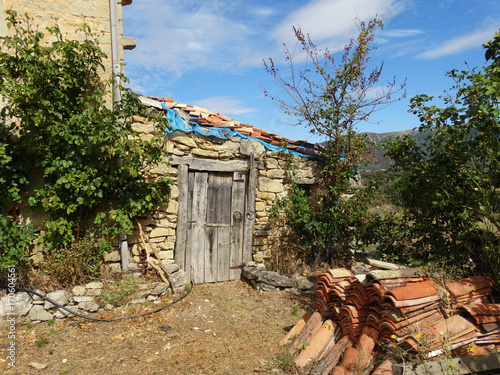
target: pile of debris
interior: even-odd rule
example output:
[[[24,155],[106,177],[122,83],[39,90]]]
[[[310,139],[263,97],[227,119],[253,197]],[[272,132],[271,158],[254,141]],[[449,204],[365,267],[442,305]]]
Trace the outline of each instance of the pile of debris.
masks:
[[[438,368],[445,368],[452,364],[457,370],[461,366],[475,372],[500,368],[500,354],[496,352],[500,345],[500,305],[488,302],[495,282],[490,277],[473,277],[441,284],[430,278],[421,269],[406,269],[387,271],[379,270],[356,276],[347,269],[340,268],[326,271],[318,277],[316,292],[317,300],[315,304],[316,312],[304,316],[281,341],[281,345],[290,344],[290,353],[295,356],[294,362],[299,368],[315,362],[311,374],[349,374],[354,371],[375,374],[418,373],[418,360],[427,370],[432,363]],[[414,357],[415,372],[411,372],[411,366],[396,363]],[[470,361],[465,360],[465,356],[476,356]]]

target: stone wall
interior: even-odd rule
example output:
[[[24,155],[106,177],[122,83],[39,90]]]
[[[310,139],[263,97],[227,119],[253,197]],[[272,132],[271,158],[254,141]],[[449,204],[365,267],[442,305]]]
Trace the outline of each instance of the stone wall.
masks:
[[[61,29],[63,37],[74,40],[82,40],[85,34],[76,31],[85,24],[89,25],[107,58],[103,61],[104,69],[101,73],[103,80],[110,80],[112,72],[112,65],[109,0],[53,0],[49,1],[43,0],[5,0],[0,2],[0,36],[7,36],[9,32],[6,23],[6,10],[16,10],[19,16],[28,15],[30,23],[46,34],[46,40],[50,41],[47,36],[46,28],[57,24]],[[121,52],[120,60],[123,64],[123,47],[130,48],[131,38],[124,38],[122,24],[122,4],[127,5],[131,1],[118,1],[118,11]]]
[[[167,303],[158,298],[164,295],[171,294],[172,290],[168,284],[156,282],[140,283],[140,274],[135,274],[127,286],[127,293],[122,289],[113,289],[98,280],[82,285],[75,286],[70,290],[63,289],[52,291],[46,294],[39,290],[34,291],[52,300],[62,306],[78,314],[86,316],[92,313],[112,310],[115,306],[112,302],[122,303],[122,299],[126,301],[128,305],[141,304],[148,302],[157,303]],[[7,325],[7,318],[12,312],[11,307],[15,306],[16,319],[20,322],[38,322],[59,319],[72,318],[73,314],[36,295],[25,292],[18,292],[13,295],[3,295],[3,289],[0,294],[4,296],[0,298],[0,328]],[[174,264],[166,268],[171,274],[175,289],[178,294],[182,295],[188,282],[186,273]],[[123,306],[118,306],[122,313]]]
[[[175,183],[172,187],[170,201],[167,207],[162,207],[147,218],[141,219],[141,224],[150,244],[158,251],[164,264],[174,263],[174,255],[176,236],[179,191],[176,183],[177,179],[177,168],[175,164],[169,165],[168,160],[173,157],[193,157],[216,160],[248,160],[249,155],[253,154],[258,168],[257,189],[256,193],[255,208],[256,216],[253,229],[252,250],[253,260],[259,263],[265,263],[272,255],[274,236],[279,235],[277,228],[273,228],[269,221],[269,212],[275,200],[285,196],[290,188],[287,176],[287,161],[276,151],[267,151],[262,143],[254,140],[231,137],[225,141],[214,137],[207,137],[194,133],[187,133],[176,131],[167,136],[164,144],[165,162],[157,167],[150,171],[150,179],[163,175],[169,176]],[[305,184],[313,184],[317,162],[309,157],[294,156],[294,163],[297,168],[297,177]],[[131,251],[131,268],[135,269],[141,260],[143,252],[143,246],[140,240],[139,233],[135,232],[128,240]],[[155,136],[162,136],[154,133],[154,129],[143,118],[135,117],[133,127],[140,135],[141,139],[150,139]],[[113,271],[120,271],[120,257],[118,251],[106,255],[106,261]]]

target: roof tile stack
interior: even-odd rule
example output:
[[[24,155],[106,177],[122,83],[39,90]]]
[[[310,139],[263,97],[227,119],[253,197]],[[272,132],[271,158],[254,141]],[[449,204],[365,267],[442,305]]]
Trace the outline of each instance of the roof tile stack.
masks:
[[[487,302],[495,282],[490,277],[473,277],[440,285],[418,269],[406,269],[394,271],[373,271],[365,275],[356,275],[344,268],[327,270],[317,278],[315,313],[310,317],[306,314],[292,330],[297,336],[290,349],[291,354],[296,355],[295,362],[300,368],[316,360],[312,374],[346,374],[364,369],[365,373],[388,374],[394,360],[390,356],[390,350],[384,350],[398,347],[402,350],[432,358],[440,355],[446,350],[455,350],[456,355],[485,354],[500,346],[500,305]],[[282,346],[290,341],[290,335],[282,340]]]

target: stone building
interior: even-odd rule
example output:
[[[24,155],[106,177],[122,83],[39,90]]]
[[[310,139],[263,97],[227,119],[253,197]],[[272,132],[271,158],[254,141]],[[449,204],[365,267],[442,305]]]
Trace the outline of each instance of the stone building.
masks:
[[[89,25],[107,58],[103,61],[104,69],[101,76],[104,80],[109,80],[113,71],[113,57],[115,57],[115,69],[123,66],[123,49],[133,49],[136,44],[136,39],[123,36],[122,19],[122,6],[130,5],[132,0],[111,1],[107,0],[53,0],[49,1],[39,0],[2,0],[0,4],[0,36],[7,36],[9,32],[6,21],[6,11],[13,10],[17,12],[18,16],[28,16],[30,24],[43,32],[49,27],[57,23],[61,30],[64,37],[77,40],[84,37],[84,34],[77,31],[85,24]],[[117,48],[114,56],[112,44],[112,9],[116,3],[116,28]]]
[[[176,263],[187,272],[192,272],[196,282],[207,282],[239,279],[242,265],[252,261],[263,263],[270,259],[279,229],[270,225],[269,211],[276,200],[286,195],[290,186],[287,164],[283,151],[292,155],[299,183],[306,185],[313,185],[317,160],[318,146],[302,141],[292,141],[206,109],[175,102],[169,98],[151,98],[141,97],[142,102],[154,110],[164,112],[171,122],[172,128],[167,131],[164,147],[164,163],[151,171],[151,178],[163,175],[171,177],[174,181],[168,206],[160,209],[141,221],[148,243],[148,250],[158,252],[164,264]],[[139,267],[144,259],[144,248],[137,232],[128,238],[131,254],[129,268]],[[155,136],[153,128],[144,119],[137,117],[133,126],[144,140]],[[120,268],[120,255],[118,251],[107,255],[106,260],[111,268],[117,272]]]
[[[314,184],[316,146],[303,142],[294,142],[206,109],[175,102],[171,99],[142,97],[144,104],[157,111],[163,111],[172,121],[174,130],[167,132],[165,140],[165,163],[151,172],[151,177],[166,175],[174,179],[169,205],[140,220],[145,232],[149,250],[156,250],[164,264],[178,263],[187,273],[193,269],[195,282],[219,281],[239,278],[242,264],[252,261],[263,263],[270,258],[277,232],[269,223],[269,211],[274,201],[287,193],[286,162],[281,153],[283,144],[293,155],[301,183]],[[119,73],[123,62],[123,50],[135,48],[135,39],[123,37],[122,18],[122,6],[130,5],[133,0],[55,0],[51,1],[33,0],[5,0],[0,3],[0,36],[7,36],[9,32],[5,19],[7,9],[15,10],[20,16],[27,15],[31,24],[42,31],[57,23],[66,39],[78,39],[85,35],[76,31],[85,24],[89,25],[107,58],[103,61],[104,69],[101,73],[101,79],[106,80]],[[137,231],[125,241],[129,251],[128,269],[135,270],[144,263],[144,249]],[[121,250],[106,254],[105,260],[111,270],[119,272],[123,267],[124,254],[122,241]],[[134,128],[144,140],[163,135],[153,134],[154,127],[137,117]],[[43,251],[37,248],[30,258],[34,264],[41,265],[43,261]],[[30,213],[30,221],[38,227],[42,222],[44,213]],[[19,208],[24,212],[29,212],[28,206]]]

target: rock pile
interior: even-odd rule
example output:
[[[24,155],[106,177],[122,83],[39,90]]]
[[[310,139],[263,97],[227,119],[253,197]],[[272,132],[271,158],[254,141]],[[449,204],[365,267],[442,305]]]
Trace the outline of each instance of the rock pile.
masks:
[[[46,297],[71,310],[79,314],[85,315],[105,310],[111,310],[115,307],[107,301],[103,294],[106,290],[103,283],[98,281],[94,281],[84,285],[73,287],[71,291],[65,290],[58,290],[47,293]],[[63,319],[75,316],[38,296],[34,295],[33,296],[26,292],[17,292],[15,296],[14,304],[16,309],[16,316],[25,321],[36,322],[47,321],[53,319]],[[157,300],[160,296],[171,292],[170,286],[164,283],[155,282],[147,284],[138,284],[134,286],[135,291],[130,297],[129,304],[139,304]],[[168,267],[172,277],[176,291],[183,290],[187,282],[187,276],[185,272],[179,269],[178,265],[172,264]],[[12,301],[8,301],[7,295],[0,299],[0,326],[6,325],[6,316],[9,311],[8,306],[12,305]],[[35,290],[39,294],[45,295],[41,290]]]
[[[251,261],[247,266],[243,268],[242,276],[256,289],[263,292],[274,292],[284,290],[290,290],[311,291],[315,289],[315,284],[305,277],[301,276],[295,276],[293,279],[273,271],[269,271],[262,265]]]

